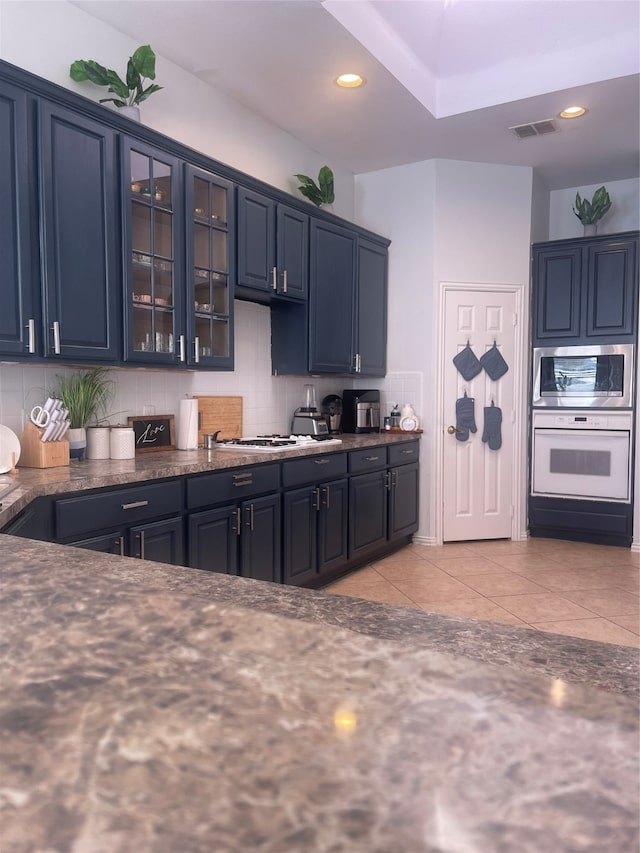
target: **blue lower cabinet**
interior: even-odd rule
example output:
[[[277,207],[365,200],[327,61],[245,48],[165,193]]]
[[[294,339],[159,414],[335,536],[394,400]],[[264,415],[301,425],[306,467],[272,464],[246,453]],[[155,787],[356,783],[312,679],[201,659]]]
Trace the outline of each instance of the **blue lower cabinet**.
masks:
[[[67,543],[72,546],[94,551],[133,557],[140,559],[176,565],[185,565],[183,521],[181,516],[125,528]]]
[[[419,466],[417,462],[410,464],[391,468],[389,472],[390,477],[389,486],[389,520],[388,535],[390,540],[414,533],[418,528],[419,492]]]
[[[190,514],[188,520],[189,565],[194,568],[276,582],[281,582],[280,525],[280,495],[276,494],[250,499],[234,504]]]
[[[385,469],[352,477],[350,481],[349,494],[349,557],[358,558],[384,545],[387,540],[388,488],[388,473]]]
[[[346,563],[348,554],[348,480],[343,479],[288,491],[283,496],[283,549],[284,583],[301,584],[314,580]]]

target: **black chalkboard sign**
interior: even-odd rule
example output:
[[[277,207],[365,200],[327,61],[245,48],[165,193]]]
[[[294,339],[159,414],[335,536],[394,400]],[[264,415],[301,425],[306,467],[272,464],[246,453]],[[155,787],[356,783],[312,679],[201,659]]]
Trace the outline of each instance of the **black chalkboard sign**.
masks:
[[[136,453],[170,450],[175,449],[175,415],[161,415],[159,416],[136,416],[128,417],[128,425],[134,429]]]

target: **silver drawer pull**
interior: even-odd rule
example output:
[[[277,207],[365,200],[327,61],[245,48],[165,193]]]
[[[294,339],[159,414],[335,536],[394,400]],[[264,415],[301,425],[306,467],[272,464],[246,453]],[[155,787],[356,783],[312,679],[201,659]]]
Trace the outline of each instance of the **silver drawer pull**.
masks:
[[[401,451],[402,454],[407,455],[412,455],[415,451],[412,449],[405,449]]]
[[[370,462],[378,461],[380,457],[376,456],[367,456],[369,457],[365,457],[365,461]]]
[[[233,483],[234,488],[235,487],[242,487],[250,485],[253,485],[253,482],[251,478],[247,479],[238,481]]]
[[[318,459],[313,462],[317,465],[322,465],[327,464],[331,461],[328,459]]]
[[[232,475],[234,480],[250,478],[252,477],[252,472],[241,472]]]
[[[148,506],[149,502],[147,499],[142,501],[137,501],[126,504],[122,504],[121,506],[123,510],[127,510],[137,508]]]

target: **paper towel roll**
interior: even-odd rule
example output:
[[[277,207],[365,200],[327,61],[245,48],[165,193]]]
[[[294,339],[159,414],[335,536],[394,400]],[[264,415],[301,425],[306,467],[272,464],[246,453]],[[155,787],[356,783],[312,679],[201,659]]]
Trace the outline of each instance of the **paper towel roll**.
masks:
[[[177,444],[178,449],[197,449],[198,443],[198,399],[188,398],[180,401],[178,417]]]

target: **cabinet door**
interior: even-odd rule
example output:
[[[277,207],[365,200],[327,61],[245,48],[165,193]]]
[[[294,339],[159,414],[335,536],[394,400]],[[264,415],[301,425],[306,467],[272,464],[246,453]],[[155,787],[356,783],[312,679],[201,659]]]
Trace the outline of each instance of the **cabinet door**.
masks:
[[[310,254],[309,373],[349,373],[354,365],[353,355],[356,237],[355,233],[335,225],[312,220]]]
[[[347,562],[348,552],[348,481],[345,479],[320,485],[320,511],[318,521],[318,559],[317,570],[320,575],[342,565]]]
[[[31,172],[28,159],[32,147],[29,142],[27,119],[27,97],[23,91],[0,81],[0,350],[2,354],[27,356],[36,354],[36,305],[32,283],[32,246],[35,255],[37,243],[36,215],[33,201],[36,193],[31,191]],[[33,269],[38,264],[35,256]]]
[[[56,105],[42,102],[40,106],[41,203],[42,240],[43,246],[42,267],[44,310],[44,356],[56,358],[110,361],[118,357],[120,320],[118,314],[121,271],[116,230],[117,195],[114,132],[96,122]]]
[[[245,287],[266,293],[273,293],[275,280],[275,204],[271,199],[240,187],[238,191],[237,236],[237,283],[239,287]]]
[[[233,301],[231,288],[234,277],[234,258],[230,250],[234,219],[233,186],[230,182],[189,165],[186,169],[187,252],[187,360],[190,365],[199,365],[208,369],[233,369]]]
[[[386,249],[362,238],[358,243],[358,275],[356,329],[356,373],[363,375],[380,377],[386,375],[387,305],[387,273],[388,253]]]
[[[353,477],[349,484],[349,555],[351,559],[376,548],[384,543],[387,537],[387,472],[383,470]]]
[[[309,261],[309,216],[279,203],[276,214],[276,232],[277,238],[276,257],[277,279],[277,293],[283,297],[306,300],[308,293]]]
[[[237,574],[238,562],[239,522],[240,510],[235,505],[191,514],[188,519],[188,535],[189,567],[234,575]]]
[[[587,337],[601,339],[606,336],[613,343],[632,342],[635,338],[637,311],[637,238],[618,240],[614,239],[604,242],[598,241],[586,247],[588,272],[586,328]]]
[[[122,531],[89,538],[73,542],[67,543],[71,546],[104,553],[124,555],[124,537]]]
[[[145,560],[166,563],[174,565],[184,565],[184,539],[182,518],[175,518],[132,527],[128,533],[128,551],[129,555]]]
[[[278,582],[282,581],[281,558],[281,527],[280,494],[244,501],[241,506],[242,527],[241,542],[241,576],[257,579]]]
[[[314,578],[317,571],[317,542],[318,510],[320,495],[318,488],[310,487],[287,491],[283,496],[283,559],[284,583],[299,584]]]
[[[533,284],[533,292],[534,342],[546,343],[554,339],[561,341],[580,337],[582,262],[582,246],[574,244],[569,246],[552,248],[534,249]]]
[[[125,289],[125,360],[156,364],[186,364],[185,313],[184,232],[183,195],[180,161],[161,151],[125,137],[123,141],[123,200],[124,253],[126,274]]]
[[[418,462],[390,469],[390,477],[389,532],[389,539],[410,534],[416,531],[418,527],[418,491],[419,485]]]

